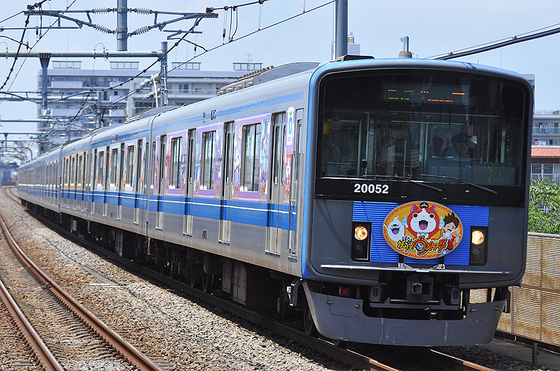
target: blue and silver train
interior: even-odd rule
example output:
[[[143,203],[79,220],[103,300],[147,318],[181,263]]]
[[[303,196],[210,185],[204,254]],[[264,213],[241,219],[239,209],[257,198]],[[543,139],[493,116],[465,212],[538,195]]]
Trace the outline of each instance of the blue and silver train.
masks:
[[[518,74],[467,63],[413,59],[335,61],[322,65],[289,65],[242,78],[215,98],[139,119],[117,127],[102,128],[39,157],[19,168],[19,193],[22,203],[81,235],[127,257],[146,260],[168,274],[180,277],[208,291],[218,285],[238,302],[250,306],[276,306],[280,314],[290,308],[302,311],[306,331],[339,341],[418,346],[463,345],[490,342],[508,297],[508,286],[519,284],[525,269],[529,165],[533,95],[531,85]],[[482,300],[470,294],[474,289],[488,289]]]

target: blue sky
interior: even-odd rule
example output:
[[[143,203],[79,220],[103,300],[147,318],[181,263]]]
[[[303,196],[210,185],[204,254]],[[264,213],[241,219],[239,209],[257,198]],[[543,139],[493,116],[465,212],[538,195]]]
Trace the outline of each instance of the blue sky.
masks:
[[[560,0],[474,0],[466,1],[432,0],[420,1],[398,0],[349,0],[349,30],[361,46],[362,54],[382,58],[395,58],[402,49],[401,37],[410,36],[410,49],[415,58],[424,58],[522,34],[557,24],[560,11]],[[194,60],[202,63],[202,70],[231,70],[233,62],[253,61],[275,66],[296,61],[326,62],[330,60],[331,48],[334,38],[334,5],[327,0],[269,0],[262,4],[237,8],[238,26],[233,42],[229,42],[229,12],[217,11],[219,19],[203,19],[198,28],[201,34],[191,35],[188,39],[208,49],[224,45]],[[559,82],[558,66],[560,34],[463,58],[458,60],[504,68],[525,74],[535,74],[536,92],[535,109],[540,110],[560,110],[560,95],[556,93]],[[39,51],[66,50],[71,51],[116,50],[116,37],[84,27],[79,30],[51,30],[39,40],[34,50]],[[229,0],[128,0],[128,7],[163,11],[204,12],[207,6],[216,8],[252,2],[252,0],[233,1]],[[35,91],[40,64],[36,58],[21,58],[4,90],[19,91]],[[86,10],[117,7],[117,0],[51,0],[43,4],[44,10],[62,10],[69,6],[71,10]],[[130,37],[127,49],[143,51],[159,49],[169,33],[153,30],[145,34]],[[0,12],[0,27],[22,27],[26,17],[22,14],[7,20],[12,15],[25,9],[28,3],[23,1],[3,2]],[[33,104],[1,102],[0,115],[2,119],[34,118],[37,110]],[[169,54],[169,62],[182,61],[195,55],[193,45],[183,42]],[[128,19],[129,32],[139,27],[153,24],[154,16],[131,13]],[[116,25],[116,13],[92,16],[92,22],[114,29]],[[82,69],[109,69],[109,62],[102,59],[92,60],[83,59]],[[4,82],[12,63],[11,59],[0,58],[0,83]],[[32,130],[33,124],[4,124],[4,130]],[[0,37],[0,50],[15,50],[17,45],[8,39]],[[192,25],[191,20],[169,25],[168,29],[189,29]],[[0,35],[20,40],[22,31],[3,30]],[[25,41],[32,45],[39,39],[33,29],[26,33]],[[294,16],[291,20],[238,40],[243,36]],[[32,16],[29,26],[40,25],[40,17]],[[141,68],[152,62],[145,59],[139,59]],[[43,18],[43,25],[52,22],[52,18]],[[70,14],[86,21],[85,15]],[[174,44],[175,40],[169,40],[169,48]],[[225,25],[226,39],[222,38]],[[169,19],[161,15],[158,20]]]

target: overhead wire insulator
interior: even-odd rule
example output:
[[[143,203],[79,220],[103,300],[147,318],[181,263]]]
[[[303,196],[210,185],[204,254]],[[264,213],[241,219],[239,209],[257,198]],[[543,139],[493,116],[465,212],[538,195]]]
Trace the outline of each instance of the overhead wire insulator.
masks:
[[[148,26],[145,26],[141,27],[132,32],[131,31],[131,35],[139,35],[147,32],[150,31],[150,27]]]
[[[92,10],[92,13],[99,14],[105,14],[113,11],[113,9],[111,8],[97,8]]]
[[[148,15],[153,13],[154,12],[150,9],[144,8],[135,8],[130,10],[133,11],[139,14],[141,14]]]
[[[104,33],[111,34],[115,32],[113,31],[107,27],[101,25],[95,24],[94,24],[91,26],[95,29]]]

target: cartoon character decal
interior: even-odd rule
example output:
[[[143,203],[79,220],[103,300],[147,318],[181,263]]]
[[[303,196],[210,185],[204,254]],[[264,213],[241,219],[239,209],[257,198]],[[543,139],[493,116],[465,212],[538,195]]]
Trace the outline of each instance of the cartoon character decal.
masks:
[[[405,256],[420,259],[427,259],[438,258],[451,252],[460,242],[463,235],[463,227],[461,221],[454,212],[441,204],[423,201],[404,204],[392,210],[387,216],[383,224],[383,231],[385,239],[392,249]]]

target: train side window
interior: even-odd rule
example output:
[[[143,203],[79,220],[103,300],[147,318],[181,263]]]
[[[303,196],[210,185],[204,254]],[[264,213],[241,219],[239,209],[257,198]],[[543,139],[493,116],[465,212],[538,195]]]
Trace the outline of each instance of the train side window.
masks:
[[[84,156],[82,155],[81,154],[78,158],[78,163],[77,182],[77,189],[81,189],[82,188],[83,168],[83,160]]]
[[[216,132],[214,131],[202,133],[202,150],[201,189],[214,189],[214,175],[215,153]]]
[[[180,189],[180,188],[182,161],[183,156],[181,143],[182,137],[171,138],[171,153],[169,175],[169,189]]]
[[[73,188],[75,187],[76,173],[76,158],[74,157],[71,158],[70,178],[70,187]]]
[[[103,182],[104,166],[105,162],[104,155],[104,151],[99,151],[98,156],[97,161],[98,159],[97,167],[96,186],[99,187],[103,187]]]
[[[242,177],[241,182],[241,190],[246,191],[258,191],[259,186],[260,168],[261,127],[261,124],[254,124],[252,125],[247,125],[243,127],[242,138],[242,147],[243,151],[242,156],[242,166],[241,173]]]
[[[125,186],[128,187],[133,187],[134,164],[135,156],[135,146],[130,144],[127,148],[126,161],[126,167]]]
[[[117,148],[113,148],[111,152],[111,165],[109,178],[109,185],[112,186],[116,186],[117,173],[118,161],[118,150]]]

